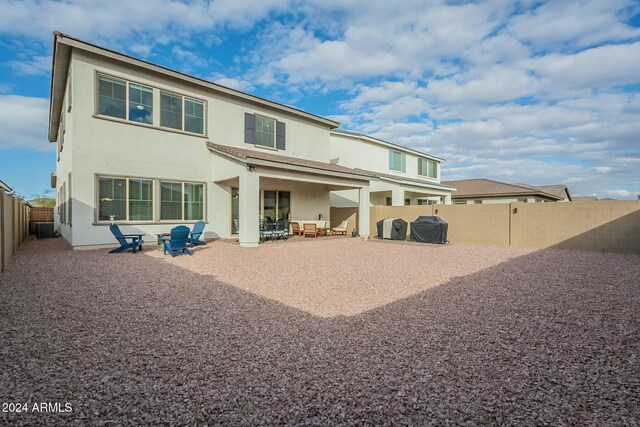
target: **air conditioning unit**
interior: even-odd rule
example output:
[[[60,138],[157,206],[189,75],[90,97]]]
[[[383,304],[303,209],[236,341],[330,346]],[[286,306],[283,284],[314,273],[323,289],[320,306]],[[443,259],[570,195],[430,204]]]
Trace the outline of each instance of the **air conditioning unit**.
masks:
[[[36,222],[36,235],[37,239],[50,238],[54,237],[54,222]]]

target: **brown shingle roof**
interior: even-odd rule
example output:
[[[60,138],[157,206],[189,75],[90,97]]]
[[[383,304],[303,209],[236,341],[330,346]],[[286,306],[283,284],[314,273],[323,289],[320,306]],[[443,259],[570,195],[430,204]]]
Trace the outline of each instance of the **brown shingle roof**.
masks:
[[[246,149],[214,143],[207,141],[207,146],[210,150],[215,151],[245,160],[250,159],[255,159],[278,163],[285,165],[290,165],[315,169],[323,171],[357,175],[359,179],[375,177],[375,175],[361,170],[356,170],[335,164],[316,161],[281,155],[256,150]]]
[[[543,191],[550,194],[556,195],[559,197],[565,198],[568,194],[570,199],[571,198],[567,187],[568,186],[560,184],[558,185],[548,185],[540,186],[536,187]]]
[[[547,192],[532,186],[521,184],[511,184],[482,178],[480,179],[472,179],[442,182],[442,185],[454,187],[458,190],[451,195],[453,199],[476,197],[512,196],[538,195],[558,200],[565,197]]]

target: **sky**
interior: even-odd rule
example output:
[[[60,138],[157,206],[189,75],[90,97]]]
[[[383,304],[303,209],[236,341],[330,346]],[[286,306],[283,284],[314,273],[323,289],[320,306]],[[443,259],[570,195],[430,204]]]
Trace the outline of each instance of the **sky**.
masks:
[[[264,0],[257,2],[233,0],[194,1],[150,0],[96,2],[91,0],[23,1],[0,0],[0,179],[28,199],[47,190],[50,173],[55,170],[55,146],[47,142],[48,110],[53,33],[54,29],[86,41],[339,121],[342,129],[353,130],[444,158],[442,180],[481,178],[536,185],[567,184],[573,195],[595,195],[600,198],[635,199],[640,193],[640,1],[616,0],[486,1],[290,0]]]

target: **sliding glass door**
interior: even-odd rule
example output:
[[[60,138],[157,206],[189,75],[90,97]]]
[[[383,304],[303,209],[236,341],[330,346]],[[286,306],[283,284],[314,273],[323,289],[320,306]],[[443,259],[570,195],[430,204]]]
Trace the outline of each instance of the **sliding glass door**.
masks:
[[[289,219],[290,215],[290,191],[268,190],[262,190],[261,207],[261,214],[263,219],[270,221]]]

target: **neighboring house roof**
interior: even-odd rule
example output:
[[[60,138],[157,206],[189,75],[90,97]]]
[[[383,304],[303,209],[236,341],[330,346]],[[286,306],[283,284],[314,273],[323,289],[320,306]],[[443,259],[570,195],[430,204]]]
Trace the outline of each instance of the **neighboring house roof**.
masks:
[[[388,174],[356,168],[355,170],[375,175],[377,178],[388,181],[391,181],[402,184],[414,185],[447,191],[455,191],[454,187],[447,186],[440,183],[431,182],[427,180],[422,180],[418,178],[412,178],[401,176],[396,175]]]
[[[297,116],[327,126],[332,129],[339,126],[338,122],[286,105],[275,102],[234,89],[230,88],[162,66],[89,43],[62,33],[54,31],[54,39],[52,69],[52,75],[50,93],[49,131],[49,141],[55,141],[57,136],[62,104],[67,81],[71,49],[76,48],[142,68],[167,76],[191,83],[206,89],[275,110]]]
[[[12,188],[10,187],[2,181],[0,179],[0,189],[4,190],[6,192],[11,192],[12,190]]]
[[[331,133],[359,138],[367,141],[381,145],[390,146],[393,148],[423,157],[442,162],[446,160],[445,159],[435,156],[400,145],[367,135],[357,132],[339,129],[333,129]]]
[[[573,196],[573,201],[596,201],[598,200],[596,196],[575,196],[574,198]]]
[[[335,174],[356,175],[351,178],[363,179],[368,180],[376,175],[374,174],[337,165],[327,162],[322,162],[287,156],[254,150],[240,148],[226,145],[218,144],[207,141],[207,146],[210,150],[236,159],[245,161],[248,164],[259,164],[265,166],[275,166],[279,165],[296,167],[315,170],[321,172]]]
[[[528,187],[535,189],[538,189],[546,193],[555,195],[563,199],[568,197],[568,200],[572,200],[572,197],[567,186],[563,184],[549,185],[537,186],[533,186],[526,184],[521,183],[517,183],[516,185]]]
[[[532,186],[519,184],[511,184],[482,178],[480,179],[473,179],[449,181],[442,182],[443,185],[455,187],[457,190],[452,195],[453,199],[480,197],[523,196],[541,196],[556,200],[562,200],[565,196],[556,195]]]

